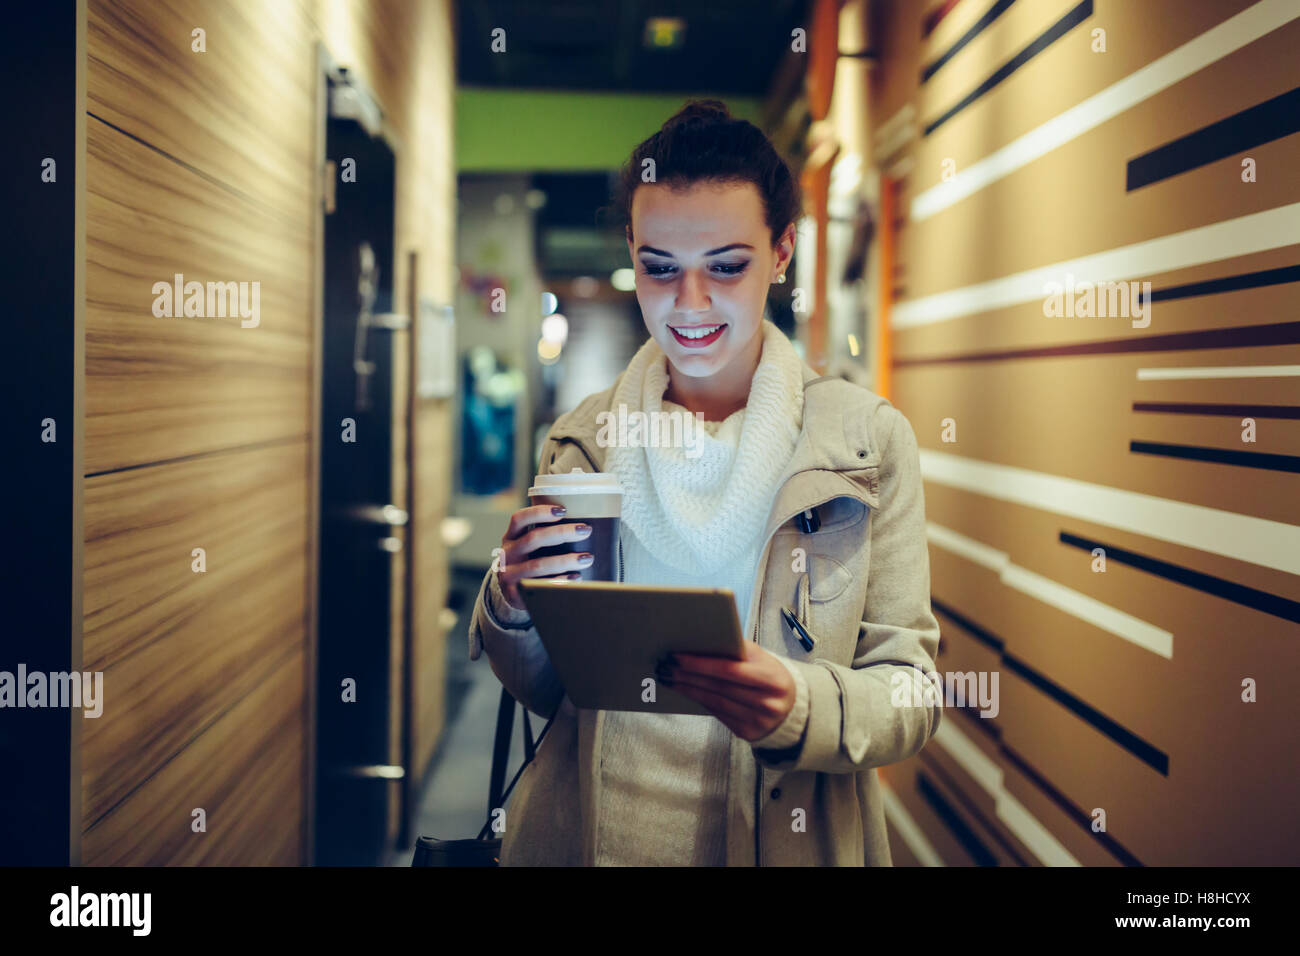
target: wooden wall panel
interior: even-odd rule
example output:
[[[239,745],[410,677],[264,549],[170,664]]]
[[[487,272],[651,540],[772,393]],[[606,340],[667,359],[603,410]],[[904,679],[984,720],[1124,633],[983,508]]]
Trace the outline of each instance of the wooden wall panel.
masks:
[[[408,253],[419,253],[419,288],[445,302],[454,287],[453,29],[451,5],[370,0],[355,4],[294,0],[259,8],[185,0],[164,4],[90,1],[88,10],[87,441],[87,665],[105,670],[109,709],[87,732],[83,751],[86,863],[300,863],[307,860],[311,725],[312,595],[312,380],[316,331],[317,43],[377,94],[398,145],[396,289],[406,289]],[[447,580],[440,525],[446,509],[450,459],[421,455],[415,478],[423,505],[402,536],[406,548],[395,564],[418,559],[421,586],[411,595],[400,580],[391,595],[394,648],[402,648],[401,611],[413,603],[419,661],[394,657],[395,678],[414,669],[420,777],[441,731],[443,618]],[[241,329],[238,318],[154,318],[152,285],[179,272],[189,281],[260,281],[260,326]],[[444,451],[450,424],[447,402],[427,403],[411,421],[402,396],[395,424],[398,465],[408,439]],[[210,833],[190,839],[188,806],[209,808]],[[192,546],[208,546],[209,572],[193,574],[187,555]],[[401,698],[393,698],[393,762],[401,759]],[[404,508],[413,495],[399,466],[391,501]],[[190,48],[194,28],[205,30],[206,53]]]
[[[102,716],[83,722],[83,819],[88,828],[96,823],[267,676],[267,663],[301,641],[304,616],[305,515],[301,498],[308,457],[305,441],[120,472],[86,480],[85,668],[105,672],[106,706]],[[204,548],[205,572],[192,570],[194,548]],[[192,507],[196,496],[205,503],[201,510]]]
[[[314,35],[300,2],[282,2],[250,5],[193,0],[105,2],[94,0],[88,4],[88,112],[226,188],[237,190],[279,215],[282,227],[296,232],[309,228],[313,188],[315,88]],[[193,52],[191,34],[196,27],[206,30],[206,52]]]
[[[308,432],[311,290],[310,223],[287,229],[260,207],[91,118],[88,123],[86,470],[89,474],[274,440],[304,437]],[[243,329],[240,318],[154,317],[154,282],[172,282],[176,272],[197,282],[260,282],[260,325]]]
[[[301,862],[302,762],[304,663],[301,649],[294,648],[272,664],[267,677],[138,789],[131,799],[83,835],[84,863],[91,865],[293,865]],[[207,832],[192,831],[195,808],[205,810]]]
[[[1300,284],[1290,270],[1261,285],[1177,288],[1300,266],[1300,214],[1288,234],[1287,209],[1300,202],[1299,133],[1288,131],[1131,190],[1127,164],[1149,151],[1300,87],[1300,12],[1253,0],[1128,3],[1025,0],[1011,6],[924,83],[919,70],[954,44],[991,4],[963,0],[918,47],[902,3],[885,3],[872,44],[918,52],[881,62],[872,85],[876,114],[893,115],[908,84],[921,131],[905,149],[897,250],[900,299],[892,304],[892,400],[912,421],[922,452],[935,609],[942,628],[940,671],[998,671],[1001,711],[993,722],[949,712],[964,738],[934,741],[915,759],[914,775],[930,773],[1010,856],[1087,865],[1286,864],[1300,855],[1289,821],[1300,774],[1285,756],[1300,709],[1276,676],[1300,663],[1300,583],[1299,420]],[[1155,269],[1134,260],[1132,280],[1177,293],[1155,301],[1147,328],[1132,328],[1129,318],[1048,318],[1043,298],[976,300],[973,296],[1026,271],[1260,213],[1273,214],[1277,227],[1206,245],[1202,261]],[[942,182],[945,158],[961,174],[1044,123],[1079,124],[1074,107],[1244,11],[1275,16],[1271,29],[932,213],[911,203]],[[927,135],[922,131],[1068,11],[1078,9],[1083,20]],[[1152,506],[1125,518],[1115,498],[1083,512],[1060,494],[1025,491],[1038,478],[1082,482]],[[1177,522],[1154,515],[1163,500],[1222,512],[1222,530],[1204,535],[1190,510]],[[926,818],[934,842],[952,839],[953,821]],[[924,311],[950,292],[956,315],[931,319]],[[1242,183],[1243,156],[1269,175]],[[1091,52],[1091,30],[1107,30],[1107,53]],[[1093,571],[1093,545],[1109,552],[1105,574]],[[1091,831],[1093,808],[1106,810],[1108,832]],[[1244,417],[1256,419],[1256,442],[1241,441]],[[1243,681],[1258,683],[1258,701],[1242,701]],[[941,436],[945,418],[956,423],[956,442]],[[1020,824],[997,809],[1014,800]],[[1246,369],[1235,377],[1202,370]]]

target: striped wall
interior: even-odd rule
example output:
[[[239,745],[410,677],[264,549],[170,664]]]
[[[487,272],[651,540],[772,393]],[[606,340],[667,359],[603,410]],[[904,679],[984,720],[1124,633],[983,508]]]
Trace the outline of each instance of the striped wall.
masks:
[[[1290,799],[1300,783],[1292,742],[1300,705],[1287,677],[1300,661],[1300,87],[1300,5],[1280,0],[961,0],[955,3],[878,2],[873,11],[874,45],[885,53],[871,80],[875,160],[895,198],[891,398],[912,422],[921,445],[935,609],[941,623],[940,672],[997,672],[1000,709],[992,719],[950,708],[938,736],[918,757],[885,770],[895,862],[926,865],[1159,865],[1295,863],[1300,854]],[[1150,283],[1149,312],[1105,315],[1049,314],[1049,283]],[[1243,441],[1243,419],[1254,420],[1254,442]],[[1246,158],[1253,160],[1254,182],[1242,181]]]
[[[374,89],[402,143],[397,189],[397,291],[414,279],[419,292],[449,301],[454,279],[451,20],[449,4],[282,2],[253,5],[89,0],[87,13],[84,670],[104,672],[105,714],[82,722],[80,861],[89,864],[294,864],[310,862],[314,669],[314,372],[318,342],[317,43]],[[426,766],[442,722],[443,607],[448,570],[438,528],[447,506],[449,414],[444,402],[407,405],[404,394],[395,404],[398,466],[392,501],[415,515],[394,569],[394,609],[410,603],[414,634],[407,658],[399,625],[388,638],[413,687],[414,778]],[[261,282],[261,325],[242,329],[238,319],[154,317],[152,285],[177,273],[193,280]],[[391,762],[401,763],[401,703],[394,706]],[[421,587],[408,595],[403,583],[403,561],[414,560]],[[404,473],[408,431],[414,444],[415,482]],[[401,783],[392,783],[392,831],[397,830]],[[191,570],[193,548],[206,551],[206,571]],[[206,33],[206,52],[191,49],[196,27]],[[418,276],[407,275],[409,252],[418,252]],[[192,827],[196,808],[206,815],[205,833]]]

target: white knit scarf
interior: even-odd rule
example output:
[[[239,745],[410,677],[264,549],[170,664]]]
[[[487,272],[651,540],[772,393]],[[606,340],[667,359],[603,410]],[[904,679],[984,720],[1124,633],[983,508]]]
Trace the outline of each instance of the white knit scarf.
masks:
[[[779,476],[791,457],[802,427],[803,397],[803,363],[786,336],[769,320],[763,320],[761,359],[752,379],[746,407],[719,423],[707,423],[707,431],[695,430],[693,447],[625,447],[615,444],[607,449],[605,469],[616,475],[624,491],[621,520],[658,561],[691,574],[706,574],[742,554],[763,531]],[[613,397],[611,410],[617,417],[620,406],[648,413],[686,410],[662,398],[669,384],[666,354],[651,337],[635,355]]]

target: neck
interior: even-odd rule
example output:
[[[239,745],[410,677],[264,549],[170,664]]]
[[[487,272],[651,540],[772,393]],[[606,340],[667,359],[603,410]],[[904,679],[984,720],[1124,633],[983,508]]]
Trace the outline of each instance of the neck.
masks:
[[[708,377],[694,377],[682,374],[669,361],[668,366],[669,384],[663,398],[686,408],[691,414],[702,413],[706,421],[722,421],[737,411],[746,407],[753,376],[761,359],[763,336],[760,330],[750,348],[736,358],[731,364]]]

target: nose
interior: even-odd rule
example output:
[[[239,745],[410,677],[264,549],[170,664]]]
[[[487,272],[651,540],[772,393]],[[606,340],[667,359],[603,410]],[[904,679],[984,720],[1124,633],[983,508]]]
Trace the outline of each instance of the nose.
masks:
[[[685,313],[703,312],[711,309],[711,302],[705,289],[704,279],[694,270],[683,270],[683,275],[679,284],[675,304],[677,311]]]

